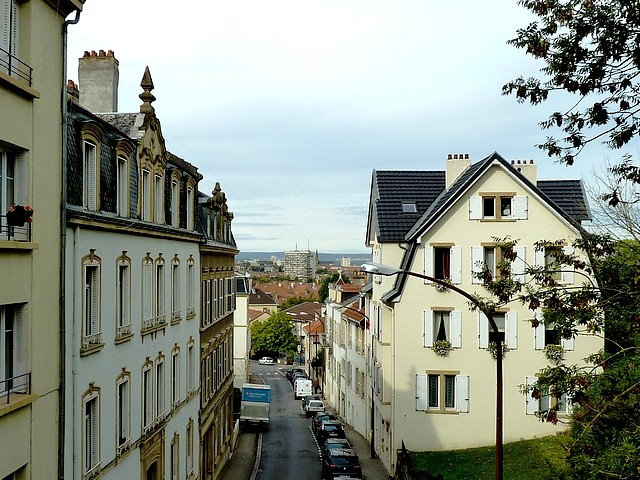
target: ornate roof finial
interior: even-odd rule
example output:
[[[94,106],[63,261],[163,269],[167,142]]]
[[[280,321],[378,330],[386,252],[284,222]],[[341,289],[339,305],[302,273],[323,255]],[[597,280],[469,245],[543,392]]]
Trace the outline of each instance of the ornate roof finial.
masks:
[[[140,85],[144,91],[138,96],[143,102],[140,108],[140,113],[154,113],[154,107],[150,104],[157,99],[155,97],[151,92],[154,88],[153,82],[151,76],[148,65],[147,66],[141,81]]]

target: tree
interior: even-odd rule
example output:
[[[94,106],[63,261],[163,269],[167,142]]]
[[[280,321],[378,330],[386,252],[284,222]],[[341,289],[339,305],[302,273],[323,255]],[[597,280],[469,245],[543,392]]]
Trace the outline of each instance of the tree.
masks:
[[[263,322],[255,322],[251,323],[251,346],[255,355],[260,356],[264,354],[269,354],[275,356],[280,352],[289,352],[295,350],[299,342],[293,332],[293,324],[287,315],[284,312],[280,311],[270,315],[268,319]]]
[[[548,136],[545,143],[537,146],[567,165],[572,165],[576,156],[590,143],[600,139],[611,148],[619,149],[640,134],[640,5],[636,1],[614,0],[519,0],[518,4],[531,11],[539,19],[517,31],[517,37],[507,42],[546,63],[541,72],[546,76],[546,80],[519,77],[503,86],[503,94],[514,94],[519,102],[530,102],[533,106],[544,102],[552,92],[563,91],[578,97],[576,102],[566,111],[553,112],[541,125],[543,129],[559,127],[565,136],[559,140]],[[617,176],[640,184],[640,167],[634,164],[630,156],[626,156],[612,170]],[[609,198],[614,203],[618,200],[614,189]]]
[[[329,294],[329,285],[338,281],[341,277],[340,273],[333,273],[324,277],[322,280],[321,286],[319,290],[319,300],[321,303],[325,301]],[[350,283],[349,277],[342,277],[342,278],[345,283]]]
[[[299,296],[293,296],[284,301],[280,308],[282,310],[286,310],[294,306],[307,302],[314,302],[315,300],[313,296],[309,297]]]

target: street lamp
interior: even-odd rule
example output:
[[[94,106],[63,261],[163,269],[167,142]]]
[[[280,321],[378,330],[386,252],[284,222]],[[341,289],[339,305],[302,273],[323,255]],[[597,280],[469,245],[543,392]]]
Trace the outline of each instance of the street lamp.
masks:
[[[499,340],[499,330],[493,316],[493,311],[477,299],[476,297],[447,281],[430,276],[409,271],[378,263],[365,263],[361,265],[360,270],[364,272],[383,276],[406,275],[430,281],[456,292],[466,298],[482,312],[488,317],[489,324]],[[503,387],[502,342],[498,340],[496,343],[496,415],[495,438],[496,457],[495,460],[495,476],[496,480],[503,480]]]
[[[373,360],[373,343],[371,346],[371,358],[369,359],[369,365],[371,382],[371,397],[370,428],[371,432],[370,445],[370,458],[377,458],[377,455],[375,451],[375,405],[372,366]],[[354,308],[333,302],[327,304],[334,308],[351,310],[359,314],[362,318],[358,325],[360,329],[367,330],[371,324],[370,318],[365,314]]]

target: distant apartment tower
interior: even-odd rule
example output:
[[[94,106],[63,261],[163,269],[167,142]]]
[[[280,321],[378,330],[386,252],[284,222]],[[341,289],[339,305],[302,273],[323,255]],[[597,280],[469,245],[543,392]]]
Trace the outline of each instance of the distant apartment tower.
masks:
[[[284,273],[290,277],[303,279],[315,277],[316,265],[316,254],[309,250],[292,250],[284,253]]]
[[[341,262],[341,266],[344,267],[350,267],[351,265],[351,261],[350,257],[342,257]]]

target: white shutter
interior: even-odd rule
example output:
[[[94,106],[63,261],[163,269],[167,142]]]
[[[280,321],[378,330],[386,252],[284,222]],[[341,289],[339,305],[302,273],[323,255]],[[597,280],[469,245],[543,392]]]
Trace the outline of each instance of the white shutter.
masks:
[[[535,250],[534,255],[534,265],[537,267],[544,267],[545,265],[545,253],[544,249],[540,250]]]
[[[99,426],[99,396],[95,396],[90,402],[90,426],[91,430],[90,447],[91,454],[90,469],[99,463],[99,437],[100,433]]]
[[[462,283],[462,262],[461,255],[462,255],[460,246],[453,246],[450,250],[450,270],[451,280],[453,284],[458,284]]]
[[[528,219],[528,196],[517,196],[512,199],[513,212],[513,216],[517,219]]]
[[[143,268],[143,293],[142,291],[143,299],[143,320],[147,320],[151,319],[152,315],[152,284],[153,274],[152,263],[145,261]]]
[[[539,324],[535,328],[534,332],[535,340],[535,349],[540,350],[544,349],[545,345],[545,326],[543,322],[543,316],[541,310],[536,310],[535,317]]]
[[[531,394],[530,388],[537,383],[537,377],[526,377],[526,385],[527,389],[526,394],[526,415],[535,415],[538,410],[539,412],[539,405],[538,400],[534,399]]]
[[[462,312],[458,310],[450,312],[450,340],[453,348],[461,348],[462,336],[461,338],[462,320]]]
[[[19,37],[19,10],[17,1],[13,0],[8,0],[11,5],[11,39],[10,52],[12,55],[17,57],[18,53]]]
[[[478,196],[473,196],[469,198],[469,220],[477,220],[482,219],[482,197]]]
[[[505,312],[505,332],[507,347],[511,349],[517,349],[517,342],[518,334],[517,329],[518,325],[517,320],[517,312]]]
[[[429,347],[433,346],[434,317],[435,313],[429,310],[423,310],[423,347]]]
[[[416,407],[415,407],[417,411],[423,411],[427,410],[427,374],[416,374],[416,392],[415,390]]]
[[[562,265],[562,269],[561,282],[567,284],[573,284],[575,281],[575,276],[574,269],[573,265]],[[570,255],[574,254],[575,249],[571,246],[562,247],[566,255]]]
[[[13,360],[14,366],[13,376],[21,375],[27,373],[27,344],[26,337],[27,305],[23,304],[15,309],[13,340],[14,344]],[[29,384],[27,377],[22,377],[14,382],[14,390],[21,392],[26,393],[25,387]]]
[[[561,344],[562,344],[563,349],[567,351],[571,351],[574,350],[574,341],[575,337],[573,335],[572,337],[568,339],[562,338]]]
[[[455,380],[455,386],[456,410],[461,413],[468,413],[469,409],[469,376],[463,375],[456,375]]]
[[[28,194],[28,157],[27,152],[21,152],[16,155],[14,175],[14,203],[20,205],[26,205],[29,203]]]
[[[433,277],[434,275],[434,248],[430,246],[426,246],[424,250],[424,267],[425,275]],[[431,282],[425,279],[425,283],[431,283]]]
[[[86,162],[87,170],[85,173],[86,177],[87,197],[87,202],[86,207],[90,210],[96,210],[97,206],[96,197],[97,185],[97,181],[96,177],[97,173],[97,166],[96,164],[97,160],[96,156],[97,146],[85,143],[85,154],[87,158]]]
[[[479,342],[479,348],[484,349],[488,348],[489,324],[487,316],[482,312],[478,312],[479,320],[479,332],[478,336]]]
[[[511,268],[512,272],[511,272],[514,277],[514,280],[519,282],[523,284],[526,283],[526,277],[525,273],[526,267],[526,247],[522,246],[518,247],[514,247],[514,251],[517,255],[516,259],[512,263]]]
[[[4,52],[0,52],[0,60],[4,64],[8,64],[8,56],[5,52],[9,52],[11,27],[10,21],[13,2],[12,0],[0,0],[0,49],[4,50]]]
[[[472,284],[480,284],[482,283],[481,279],[477,278],[476,273],[482,272],[482,265],[484,260],[483,251],[483,247],[474,246],[476,247],[471,247],[472,274]]]
[[[91,303],[91,330],[90,334],[94,335],[100,332],[100,318],[99,320],[100,308],[99,302],[100,296],[99,271],[99,267],[91,267],[91,289],[90,293]]]
[[[130,386],[128,379],[125,383],[124,381],[123,396],[122,403],[123,407],[122,414],[123,436],[126,440],[130,438],[129,417],[129,400],[130,392],[129,394]]]
[[[131,323],[130,320],[130,269],[128,265],[123,267],[122,290],[122,319],[123,325],[128,325]]]

